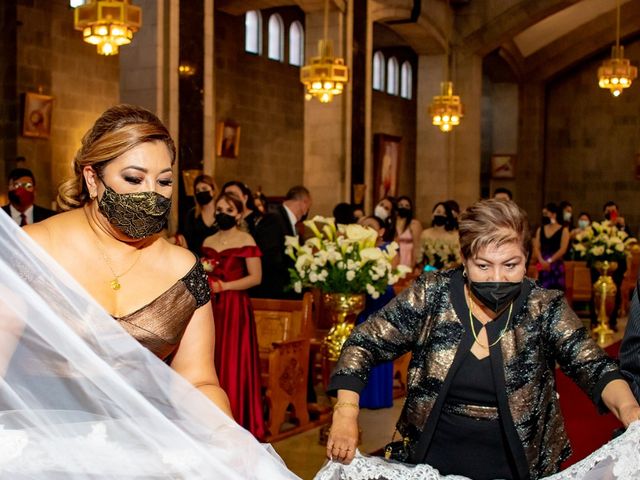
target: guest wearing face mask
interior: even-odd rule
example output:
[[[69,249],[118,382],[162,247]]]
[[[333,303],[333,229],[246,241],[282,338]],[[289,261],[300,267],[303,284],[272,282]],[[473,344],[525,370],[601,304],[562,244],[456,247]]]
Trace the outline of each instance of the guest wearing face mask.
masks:
[[[396,231],[397,205],[395,199],[388,196],[381,199],[375,207],[374,210],[374,216],[377,217],[383,221],[385,230],[383,241],[389,242],[394,240],[396,235]]]
[[[584,233],[591,224],[591,216],[586,212],[580,212],[577,223],[577,227],[570,232],[570,236],[572,240],[580,233]]]
[[[23,226],[35,223],[50,217],[57,212],[33,204],[34,203],[36,192],[36,185],[35,178],[31,170],[24,168],[17,168],[10,172],[9,177],[8,190],[9,204],[2,207],[5,212],[10,215],[18,225]]]
[[[571,203],[565,200],[560,202],[559,207],[562,222],[559,217],[559,223],[560,223],[570,231],[574,228],[573,213],[573,207]]]
[[[359,396],[373,367],[411,351],[407,397],[397,425],[398,432],[403,439],[391,450],[392,458],[413,464],[428,464],[438,469],[440,475],[460,475],[478,480],[541,478],[556,473],[571,451],[564,427],[554,380],[556,364],[602,409],[608,408],[627,426],[638,418],[640,407],[614,361],[599,348],[570,307],[561,292],[546,290],[525,277],[529,244],[529,228],[526,214],[513,202],[486,200],[473,205],[461,214],[459,228],[463,268],[425,273],[386,306],[355,327],[343,347],[329,386],[329,393],[337,396],[327,448],[327,456],[337,462],[351,463],[358,441]],[[380,478],[392,478],[383,468],[378,468]],[[387,466],[393,473],[394,463]]]
[[[568,249],[569,245],[570,235],[568,229],[558,222],[559,207],[554,203],[549,203],[542,209],[542,226],[537,229],[533,243],[533,258],[537,260],[539,275],[538,279],[541,285],[546,288],[564,290],[565,286],[565,271],[563,259]]]
[[[201,255],[201,249],[204,239],[218,232],[218,228],[215,222],[215,204],[214,200],[216,195],[217,189],[215,182],[211,176],[207,175],[200,175],[194,180],[195,207],[189,211],[185,220],[184,230],[183,234],[189,249],[197,255]]]
[[[424,230],[420,237],[420,246],[422,250],[432,244],[443,243],[450,245],[457,250],[459,245],[458,232],[454,227],[456,223],[449,203],[445,202],[439,202],[432,208],[432,226]]]
[[[422,226],[420,222],[414,218],[413,204],[410,198],[406,196],[400,196],[397,200],[396,237],[396,240],[399,245],[399,250],[400,264],[407,266],[413,269],[416,264],[420,254],[421,248],[419,240],[422,232]]]
[[[265,435],[260,385],[259,357],[255,321],[247,289],[260,284],[262,278],[261,253],[252,236],[239,228],[244,208],[242,200],[233,194],[223,192],[215,202],[215,222],[220,231],[205,239],[202,250],[211,288],[216,336],[215,361],[219,368],[219,381],[229,398],[233,415],[237,422],[252,433],[257,439],[263,439]]]

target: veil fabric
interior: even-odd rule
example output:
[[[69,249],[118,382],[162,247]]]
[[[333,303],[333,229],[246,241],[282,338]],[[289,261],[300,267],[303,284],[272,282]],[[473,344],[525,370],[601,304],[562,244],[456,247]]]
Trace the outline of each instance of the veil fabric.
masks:
[[[129,335],[84,291],[82,287],[20,229],[5,212],[0,214],[0,478],[23,479],[176,479],[295,479],[271,447],[259,444],[250,433],[241,428],[201,393]]]

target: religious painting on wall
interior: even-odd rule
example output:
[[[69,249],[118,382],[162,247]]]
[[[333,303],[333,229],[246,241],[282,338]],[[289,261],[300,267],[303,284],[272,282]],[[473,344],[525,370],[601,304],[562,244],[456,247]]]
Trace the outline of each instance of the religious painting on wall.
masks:
[[[22,135],[26,137],[49,138],[51,131],[51,118],[53,102],[53,97],[36,93],[26,93],[24,101],[24,111]]]
[[[401,155],[401,137],[383,134],[376,134],[374,138],[374,189],[373,191],[375,203],[386,196],[397,196],[397,190],[399,166]]]
[[[511,154],[494,154],[491,159],[491,177],[494,179],[515,179],[515,155]]]
[[[216,132],[216,153],[219,157],[234,158],[238,158],[239,152],[240,126],[234,122],[230,120],[218,122]]]

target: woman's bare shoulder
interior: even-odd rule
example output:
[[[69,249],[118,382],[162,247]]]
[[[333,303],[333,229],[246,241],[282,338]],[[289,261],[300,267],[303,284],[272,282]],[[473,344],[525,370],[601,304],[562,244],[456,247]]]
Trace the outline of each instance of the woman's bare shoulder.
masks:
[[[66,232],[64,236],[68,236],[73,231],[75,226],[80,224],[83,219],[83,213],[79,209],[56,214],[42,221],[23,227],[24,231],[37,243],[47,250],[51,248],[60,234],[60,232]]]
[[[190,271],[193,266],[198,260],[193,252],[183,247],[169,243],[166,239],[162,238],[156,241],[158,242],[156,253],[158,257],[167,268],[180,278]]]

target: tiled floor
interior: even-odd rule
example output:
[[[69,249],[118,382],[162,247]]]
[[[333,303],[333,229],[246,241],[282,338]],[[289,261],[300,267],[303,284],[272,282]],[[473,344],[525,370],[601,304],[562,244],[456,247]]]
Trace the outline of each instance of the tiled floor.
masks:
[[[305,480],[311,480],[325,462],[325,447],[318,444],[320,426],[319,427],[272,444],[275,449],[292,471]],[[363,409],[360,414],[360,427],[362,431],[362,444],[358,447],[362,453],[369,453],[381,449],[390,441],[394,431],[396,423],[403,405],[404,398],[395,400],[393,408],[374,410]],[[602,347],[606,347],[622,339],[627,319],[622,317],[618,322],[619,330]]]

